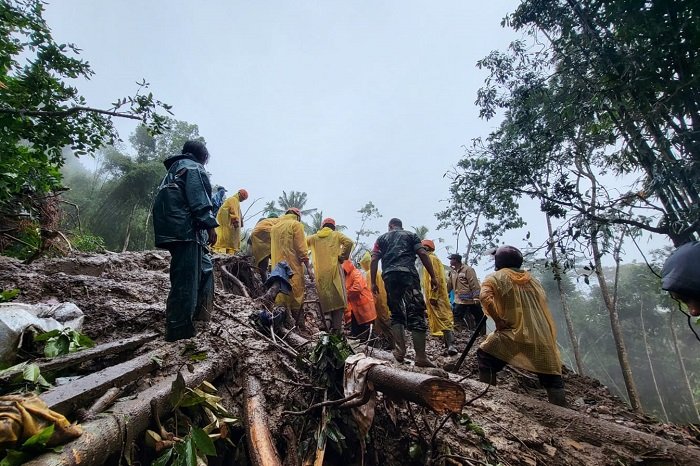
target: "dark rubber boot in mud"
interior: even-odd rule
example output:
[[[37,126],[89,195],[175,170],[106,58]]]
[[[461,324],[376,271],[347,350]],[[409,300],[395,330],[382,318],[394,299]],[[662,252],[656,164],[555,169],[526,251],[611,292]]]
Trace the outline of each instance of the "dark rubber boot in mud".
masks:
[[[496,373],[490,370],[479,369],[479,380],[484,383],[486,383],[492,385],[496,385]]]
[[[452,330],[443,330],[443,339],[445,344],[447,355],[452,356],[458,354],[458,350],[454,347],[454,334]]]
[[[567,404],[565,396],[565,390],[562,388],[546,388],[547,393],[548,397],[548,401],[552,404],[559,405],[557,406],[567,407]]]
[[[426,344],[426,333],[418,331],[412,331],[412,337],[413,343],[416,356],[415,357],[415,365],[418,367],[437,367],[428,359],[425,348]]]
[[[406,351],[405,338],[405,326],[400,324],[392,325],[391,330],[394,342],[394,348],[392,353],[397,362],[402,363],[404,359]]]

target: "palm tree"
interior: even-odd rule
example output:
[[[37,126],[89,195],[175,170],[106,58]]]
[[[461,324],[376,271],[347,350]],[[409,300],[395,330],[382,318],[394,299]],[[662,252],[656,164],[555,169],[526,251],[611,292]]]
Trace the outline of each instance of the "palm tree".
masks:
[[[313,213],[318,210],[315,208],[303,210],[307,202],[307,193],[304,192],[292,191],[288,194],[283,190],[283,194],[278,198],[278,202],[283,212],[291,208],[298,208],[301,212],[302,216],[308,215]]]
[[[319,211],[312,214],[311,218],[311,222],[309,224],[305,223],[304,224],[306,234],[311,234],[315,233],[320,230],[323,226],[322,222],[324,218],[323,211]],[[336,224],[336,231],[343,231],[347,229],[347,226],[343,225]]]
[[[417,227],[413,226],[412,227],[416,235],[422,240],[426,239],[429,229],[427,226],[422,225]]]

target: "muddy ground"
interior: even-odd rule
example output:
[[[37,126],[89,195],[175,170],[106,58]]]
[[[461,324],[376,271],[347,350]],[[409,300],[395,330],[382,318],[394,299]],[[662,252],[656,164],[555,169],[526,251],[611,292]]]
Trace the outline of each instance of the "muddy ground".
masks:
[[[364,465],[452,464],[557,465],[624,464],[675,464],[657,450],[608,441],[602,431],[599,441],[582,441],[573,429],[548,427],[541,418],[551,416],[545,393],[532,374],[507,369],[499,374],[498,386],[464,408],[461,416],[446,419],[417,406],[379,396],[374,422],[365,443]],[[82,255],[53,259],[42,259],[28,265],[0,256],[0,289],[18,288],[22,291],[15,301],[27,303],[74,302],[86,315],[84,332],[99,344],[146,331],[162,332],[164,328],[164,302],[169,288],[167,251],[152,251],[140,253]],[[240,414],[242,378],[247,374],[255,375],[263,382],[270,425],[278,449],[286,464],[300,464],[315,448],[314,434],[320,418],[319,411],[298,417],[282,411],[300,411],[321,400],[321,391],[315,389],[307,367],[266,340],[250,327],[248,316],[263,305],[258,301],[242,296],[242,290],[221,271],[221,266],[241,280],[254,298],[263,290],[248,262],[224,256],[217,256],[217,288],[213,318],[193,341],[210,354],[224,352],[232,369],[220,380],[216,381],[232,412]],[[615,426],[622,426],[638,431],[675,442],[697,453],[700,442],[699,432],[696,427],[664,424],[652,418],[634,413],[597,380],[567,371],[564,375],[570,408],[592,419],[607,421]],[[341,430],[346,436],[343,450],[329,444],[325,464],[362,464],[361,448],[347,412],[334,412]],[[184,352],[184,342],[168,343],[158,339],[130,356],[157,347],[169,348],[173,356],[157,376],[180,369],[187,363],[180,357]],[[311,302],[307,307],[306,328],[295,330],[308,339],[318,338],[319,323]],[[456,359],[443,356],[442,342],[431,338],[427,350],[440,367]],[[473,350],[455,379],[477,380],[477,368]],[[518,394],[541,401],[540,408],[518,409]],[[473,383],[465,386],[468,399],[475,398],[486,385]],[[463,329],[456,334],[459,349],[464,348],[470,334]],[[307,283],[307,302],[315,299],[313,285]],[[242,461],[239,457],[220,461],[230,465]]]

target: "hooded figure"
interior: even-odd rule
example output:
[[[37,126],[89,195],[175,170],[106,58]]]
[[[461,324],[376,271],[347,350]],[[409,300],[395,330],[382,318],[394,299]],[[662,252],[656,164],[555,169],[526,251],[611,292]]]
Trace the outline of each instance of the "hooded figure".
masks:
[[[219,186],[216,193],[212,197],[211,201],[212,201],[213,208],[212,212],[215,217],[223,204],[226,197],[227,190],[222,186]]]
[[[375,326],[378,334],[382,335],[388,342],[393,349],[394,344],[391,332],[390,313],[387,302],[387,295],[383,280],[380,273],[376,273],[376,277],[377,281],[378,293],[374,298],[375,309],[377,316],[375,322]],[[371,260],[371,254],[367,250],[360,261],[360,265],[363,270],[365,281],[371,290],[372,287],[370,268]]]
[[[351,335],[358,337],[369,338],[369,325],[377,318],[374,302],[373,295],[366,282],[361,271],[357,269],[350,260],[345,260],[342,265],[343,270],[345,274],[345,287],[347,291],[347,298],[348,302],[347,306],[346,321],[349,320],[351,324]]]
[[[291,295],[279,294],[276,299],[276,304],[284,306],[291,311],[293,317],[297,319],[302,306],[305,289],[304,272],[304,264],[307,265],[308,276],[313,279],[313,273],[308,266],[308,258],[306,240],[299,210],[292,208],[287,211],[271,229],[271,258],[273,265],[285,260],[293,272],[291,280],[292,290]]]
[[[341,265],[349,256],[354,245],[353,241],[343,234],[335,230],[335,221],[331,218],[327,218],[322,221],[323,227],[315,234],[307,237],[307,244],[311,252],[311,258],[314,268],[316,286],[321,308],[325,318],[328,322],[330,328],[338,331],[342,330],[342,321],[343,313],[346,307],[346,297],[343,278],[341,270]]]
[[[160,185],[153,204],[153,222],[156,246],[169,250],[171,255],[170,272],[171,286],[166,305],[166,340],[171,341],[193,337],[195,333],[193,319],[198,318],[206,319],[211,312],[214,291],[213,266],[206,246],[216,241],[215,229],[218,225],[212,213],[212,206],[209,195],[211,188],[208,176],[203,166],[208,160],[209,154],[204,144],[198,141],[186,141],[181,154],[167,158],[163,163],[168,171]]]
[[[271,254],[271,228],[280,220],[276,216],[262,219],[256,224],[252,231],[250,236],[251,244],[251,252],[264,280],[267,272],[269,259]]]
[[[442,336],[444,343],[446,352],[450,355],[456,355],[458,352],[454,345],[454,319],[449,299],[447,285],[447,280],[444,266],[434,252],[435,250],[434,242],[430,240],[423,240],[422,243],[427,252],[438,282],[438,286],[437,290],[433,290],[430,286],[430,276],[424,268],[421,281],[425,297],[427,308],[429,330],[432,336]]]
[[[541,284],[528,272],[520,269],[524,258],[518,249],[510,246],[502,246],[495,252],[495,266],[496,272],[486,277],[481,286],[480,297],[484,312],[495,321],[496,330],[487,336],[477,352],[480,380],[492,384],[496,383],[496,374],[507,364],[536,373],[546,389],[551,403],[565,405],[565,398],[563,380],[561,376],[561,361],[556,340],[556,327],[548,308],[546,294]]]
[[[237,193],[225,200],[218,212],[217,217],[217,221],[220,225],[217,229],[217,234],[218,240],[214,247],[215,252],[234,254],[240,250],[240,242],[241,230],[243,226],[243,219],[241,214],[240,203],[248,198],[248,192],[244,189],[240,189]]]

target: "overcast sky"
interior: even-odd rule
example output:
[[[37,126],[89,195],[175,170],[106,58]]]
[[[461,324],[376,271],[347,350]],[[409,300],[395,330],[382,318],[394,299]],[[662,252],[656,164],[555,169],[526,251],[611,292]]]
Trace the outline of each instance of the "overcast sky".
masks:
[[[372,226],[383,232],[390,217],[400,217],[406,227],[425,225],[430,228],[429,238],[443,237],[454,248],[455,240],[450,231],[438,230],[434,214],[444,208],[449,185],[443,175],[457,162],[471,138],[487,135],[499,122],[480,120],[474,101],[487,73],[476,68],[476,62],[495,49],[503,49],[519,35],[500,26],[501,19],[515,8],[517,1],[302,1],[135,1],[53,0],[47,7],[46,18],[57,40],[77,43],[97,75],[78,86],[91,105],[106,107],[117,97],[134,93],[136,80],[147,79],[156,97],[174,106],[175,117],[198,125],[211,153],[212,183],[224,185],[230,192],[243,186],[259,204],[276,199],[284,189],[308,192],[308,207],[316,207],[348,227],[351,237],[359,226],[358,209],[372,200],[384,216]],[[535,211],[531,217],[536,223],[511,237],[520,239],[529,228],[536,239],[543,223]],[[134,127],[121,124],[124,139]],[[446,255],[443,245],[437,253]]]

